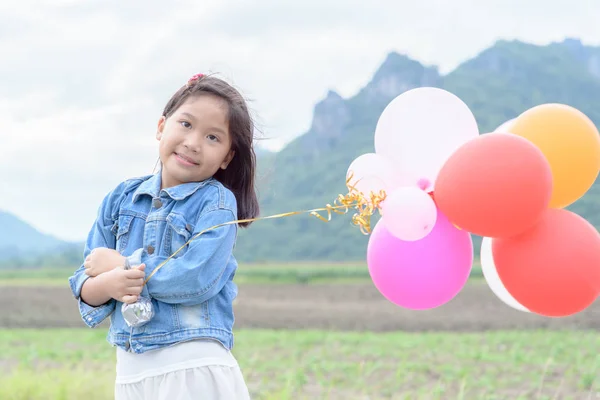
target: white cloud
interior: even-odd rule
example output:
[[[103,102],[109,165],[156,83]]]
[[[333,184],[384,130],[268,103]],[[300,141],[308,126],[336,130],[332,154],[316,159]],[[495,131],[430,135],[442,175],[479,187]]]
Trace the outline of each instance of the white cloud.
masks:
[[[15,213],[41,230],[69,239],[84,239],[100,201],[107,191],[126,177],[151,173],[156,161],[155,125],[166,100],[188,77],[198,72],[217,72],[249,96],[259,129],[268,140],[261,141],[264,146],[275,150],[310,127],[313,106],[332,88],[348,98],[365,85],[390,50],[405,53],[427,65],[436,64],[445,73],[501,38],[516,38],[541,44],[576,36],[592,46],[600,44],[599,8],[595,0],[484,0],[373,1],[345,0],[286,2],[274,0],[180,0],[167,3],[156,0],[140,1],[26,0],[0,3],[0,180],[3,192],[0,207]]]

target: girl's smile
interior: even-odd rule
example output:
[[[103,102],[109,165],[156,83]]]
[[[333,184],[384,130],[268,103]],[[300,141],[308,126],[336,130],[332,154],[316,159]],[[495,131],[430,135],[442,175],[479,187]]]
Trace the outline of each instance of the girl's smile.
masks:
[[[179,163],[185,166],[189,166],[192,167],[200,165],[192,159],[192,158],[176,152],[174,152],[174,154],[176,158]]]

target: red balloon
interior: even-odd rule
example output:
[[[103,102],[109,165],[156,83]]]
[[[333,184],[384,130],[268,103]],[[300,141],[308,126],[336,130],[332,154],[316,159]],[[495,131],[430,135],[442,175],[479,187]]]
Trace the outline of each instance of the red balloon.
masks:
[[[441,211],[457,226],[474,234],[493,238],[513,236],[535,225],[548,207],[552,192],[552,176],[549,164],[541,151],[528,140],[516,135],[503,133],[489,133],[480,136],[464,144],[449,158],[440,171],[435,184],[435,199]]]
[[[593,303],[600,294],[600,234],[590,223],[575,213],[562,209],[548,209],[539,223],[529,230],[515,237],[492,240],[492,248],[495,265],[499,276],[506,289],[519,303],[534,313],[554,317],[567,316],[580,312]]]

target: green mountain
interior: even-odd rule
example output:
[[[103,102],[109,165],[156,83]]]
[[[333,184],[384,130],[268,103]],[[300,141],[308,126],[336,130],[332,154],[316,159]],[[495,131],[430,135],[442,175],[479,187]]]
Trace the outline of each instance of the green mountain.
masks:
[[[345,99],[331,90],[315,107],[311,128],[279,152],[259,160],[262,216],[283,212],[321,207],[334,201],[338,194],[346,192],[344,181],[347,168],[354,158],[366,152],[374,152],[373,135],[379,115],[390,101],[404,91],[423,86],[433,86],[446,89],[460,97],[474,112],[482,133],[491,131],[503,122],[538,104],[553,102],[565,103],[582,110],[600,127],[600,48],[584,46],[578,39],[568,39],[560,43],[539,46],[517,41],[500,41],[474,58],[465,62],[449,74],[441,77],[436,67],[428,67],[397,53],[389,54],[369,83],[351,98]],[[331,222],[325,223],[313,217],[305,215],[256,222],[247,230],[242,230],[236,249],[236,256],[242,261],[365,260],[368,238],[350,223],[350,216],[333,215]],[[571,208],[594,224],[600,226],[600,188],[597,184]]]

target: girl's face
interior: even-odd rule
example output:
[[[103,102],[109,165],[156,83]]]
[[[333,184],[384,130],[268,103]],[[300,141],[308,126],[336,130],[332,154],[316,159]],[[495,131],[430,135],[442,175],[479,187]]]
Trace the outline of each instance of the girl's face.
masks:
[[[224,100],[212,95],[201,95],[188,98],[167,120],[163,115],[158,123],[158,129],[156,137],[159,142],[159,153],[162,164],[162,188],[166,188],[189,182],[200,182],[212,177],[220,168],[225,169],[235,154],[231,149],[231,139],[227,117],[228,106]]]

